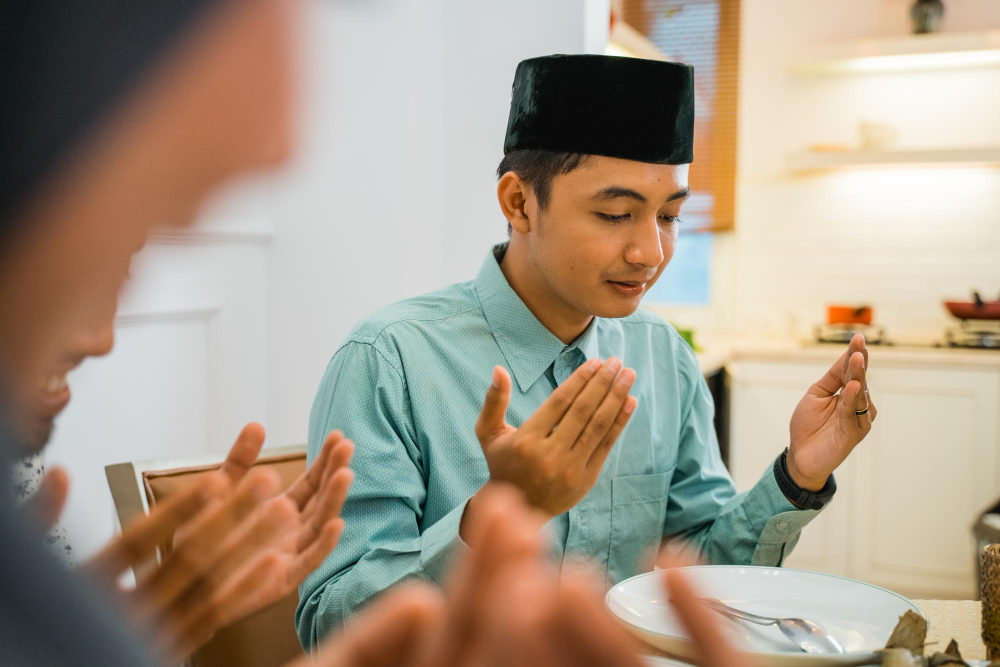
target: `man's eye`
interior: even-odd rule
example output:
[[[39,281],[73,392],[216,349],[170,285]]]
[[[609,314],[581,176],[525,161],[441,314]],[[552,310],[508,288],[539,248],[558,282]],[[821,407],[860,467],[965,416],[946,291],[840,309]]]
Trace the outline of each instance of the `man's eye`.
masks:
[[[680,218],[677,216],[660,216],[661,220],[669,224],[680,222]]]
[[[621,215],[614,215],[598,212],[597,211],[597,215],[604,220],[611,222],[620,222],[626,220],[630,218],[630,214],[626,213]]]

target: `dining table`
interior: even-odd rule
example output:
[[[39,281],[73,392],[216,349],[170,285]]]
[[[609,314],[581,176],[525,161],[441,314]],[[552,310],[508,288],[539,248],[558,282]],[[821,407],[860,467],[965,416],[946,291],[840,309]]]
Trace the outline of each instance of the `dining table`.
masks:
[[[981,602],[977,600],[953,600],[913,599],[912,602],[917,605],[928,619],[928,633],[925,643],[925,654],[929,656],[938,651],[944,651],[952,639],[957,640],[963,658],[967,661],[983,661],[987,659],[987,652],[981,636]],[[665,657],[672,657],[666,653],[653,649],[648,653]]]
[[[963,658],[967,660],[986,660],[987,656],[981,633],[981,602],[974,600],[926,600],[916,599],[912,601],[923,611],[929,622],[925,654],[932,654],[937,651],[943,651],[952,639],[956,639]]]

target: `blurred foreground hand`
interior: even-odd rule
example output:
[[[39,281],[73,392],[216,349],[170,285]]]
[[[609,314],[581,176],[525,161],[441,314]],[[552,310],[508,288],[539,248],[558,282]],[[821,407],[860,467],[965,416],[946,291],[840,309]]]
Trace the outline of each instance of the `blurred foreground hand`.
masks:
[[[219,470],[194,482],[175,497],[153,508],[150,514],[131,523],[81,570],[123,597],[131,618],[152,635],[155,647],[166,660],[179,662],[208,640],[219,629],[273,603],[293,591],[321,563],[338,542],[344,526],[339,515],[353,476],[348,467],[354,445],[337,431],[330,434],[315,462],[285,492],[278,494],[280,479],[275,471],[252,468],[264,442],[264,429],[256,423],[245,426]],[[28,507],[44,525],[55,521],[65,501],[68,481],[64,471],[54,467]],[[119,589],[118,579],[128,569],[149,560],[165,543],[173,546],[154,569],[130,590]]]
[[[641,667],[637,644],[605,610],[601,587],[584,574],[564,574],[561,584],[558,571],[545,560],[539,529],[545,517],[529,509],[516,490],[489,484],[481,493],[481,506],[475,523],[469,525],[468,547],[458,564],[444,593],[420,584],[410,584],[391,590],[324,643],[312,664],[304,658],[293,667],[427,667],[445,665],[460,667],[540,665]]]

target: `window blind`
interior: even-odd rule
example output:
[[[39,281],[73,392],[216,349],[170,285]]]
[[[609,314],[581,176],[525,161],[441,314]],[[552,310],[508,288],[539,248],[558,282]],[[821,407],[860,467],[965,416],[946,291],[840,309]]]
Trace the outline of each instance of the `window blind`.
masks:
[[[622,19],[649,39],[669,60],[691,64],[695,67],[696,114],[695,121],[694,158],[689,175],[692,196],[685,206],[682,216],[684,231],[720,231],[733,229],[735,209],[740,0],[623,0]]]

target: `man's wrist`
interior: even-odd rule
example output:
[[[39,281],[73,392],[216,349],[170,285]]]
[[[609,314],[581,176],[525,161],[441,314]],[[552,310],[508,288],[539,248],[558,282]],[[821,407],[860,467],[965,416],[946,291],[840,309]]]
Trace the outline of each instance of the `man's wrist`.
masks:
[[[790,475],[787,465],[790,458],[787,449],[775,459],[773,470],[775,481],[779,489],[790,503],[799,509],[808,509],[817,510],[821,509],[831,500],[837,489],[835,478],[831,472],[820,489],[814,490],[801,487]]]
[[[793,482],[799,487],[806,490],[816,492],[820,491],[826,484],[829,474],[825,475],[820,479],[804,475],[796,465],[790,449],[786,449],[784,454],[787,471]]]

